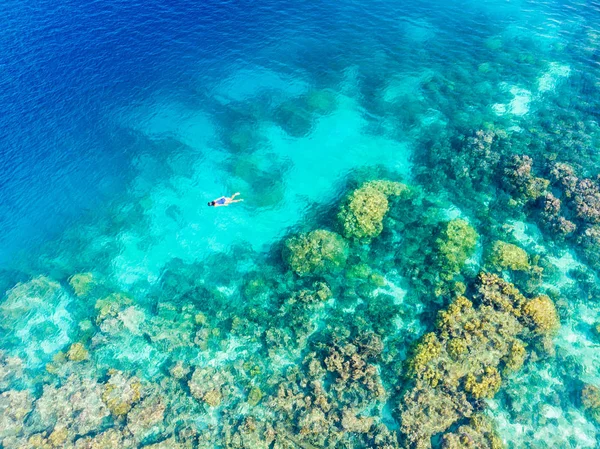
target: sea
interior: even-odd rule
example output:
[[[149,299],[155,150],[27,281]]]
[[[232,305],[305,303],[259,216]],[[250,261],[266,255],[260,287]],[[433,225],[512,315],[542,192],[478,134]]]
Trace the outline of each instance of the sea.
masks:
[[[600,57],[600,3],[595,0],[458,0],[368,1],[206,0],[198,2],[120,0],[2,1],[0,13],[0,448],[357,448],[600,448]],[[424,423],[443,421],[422,440],[410,434],[406,400],[419,377],[410,367],[418,344],[431,331],[443,339],[437,318],[459,295],[469,297],[477,307],[480,273],[491,272],[516,286],[526,298],[550,297],[561,325],[542,340],[523,333],[526,357],[520,370],[502,372],[499,388],[480,399],[460,381],[457,390],[491,429],[486,435],[467,412],[430,397],[421,397]],[[445,228],[458,219],[478,235],[474,249]],[[365,189],[373,180],[392,181],[411,190],[406,196]],[[526,268],[498,260],[498,241],[525,258]],[[375,230],[365,238],[348,229],[360,225],[374,219]],[[457,261],[451,269],[444,240],[453,239]],[[235,194],[239,202],[211,208],[210,201]],[[562,222],[548,212],[549,194],[558,201]],[[570,181],[556,174],[561,163],[573,170]],[[352,201],[361,192],[372,194],[362,205]],[[574,228],[565,233],[558,230],[567,220]],[[377,352],[364,342],[376,339]]]

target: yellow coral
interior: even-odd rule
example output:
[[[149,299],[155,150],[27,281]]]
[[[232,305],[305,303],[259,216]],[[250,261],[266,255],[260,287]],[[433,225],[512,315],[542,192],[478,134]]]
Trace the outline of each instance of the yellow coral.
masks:
[[[29,447],[33,449],[51,449],[52,445],[42,436],[44,435],[39,433],[31,436],[28,440]]]
[[[65,427],[59,427],[57,426],[48,437],[49,442],[51,443],[53,447],[62,447],[66,441],[68,436],[68,429]]]
[[[378,236],[383,231],[383,219],[389,208],[388,197],[401,195],[409,189],[402,183],[381,180],[367,182],[359,188],[350,193],[345,200],[338,215],[339,220],[345,237],[368,241]]]
[[[526,350],[524,344],[519,340],[515,340],[512,344],[506,362],[505,369],[507,372],[511,372],[518,371],[522,366],[524,362],[526,355]]]
[[[312,274],[322,274],[342,268],[345,265],[347,256],[347,246],[342,237],[333,232],[325,230],[316,230],[306,234],[301,234],[291,238],[286,241],[283,251],[283,257],[294,271],[301,276]]]
[[[527,300],[514,285],[505,281],[496,274],[484,273],[480,273],[479,278],[480,282],[479,291],[483,303],[491,306],[498,310],[507,312],[519,318],[522,314],[521,307]]]
[[[439,260],[441,271],[440,276],[445,280],[450,280],[461,270],[468,258],[472,255],[476,245],[478,237],[477,232],[471,227],[467,221],[458,218],[449,221],[436,242],[440,256]]]
[[[427,333],[422,338],[415,348],[413,356],[410,361],[409,366],[412,372],[418,375],[420,373],[424,373],[426,368],[429,363],[440,355],[442,350],[442,346],[435,333]]]
[[[74,343],[70,348],[67,353],[67,358],[71,361],[79,362],[88,359],[89,355],[83,344],[79,343]]]
[[[527,302],[523,307],[523,313],[533,326],[535,332],[539,334],[546,335],[552,334],[556,332],[560,326],[559,317],[553,302],[548,296],[542,295]]]
[[[448,307],[447,309],[439,312],[438,315],[436,326],[439,330],[441,335],[446,338],[452,336],[459,335],[464,327],[463,322],[468,313],[473,311],[473,303],[464,296],[458,296]]]
[[[403,183],[386,180],[375,180],[367,182],[362,186],[371,187],[379,191],[387,196],[401,196],[406,194],[409,190],[407,186]]]
[[[515,245],[501,241],[496,241],[493,245],[490,257],[490,262],[496,269],[500,271],[508,268],[512,270],[519,270],[524,271],[530,268],[529,258],[525,250]]]
[[[383,219],[389,208],[387,196],[375,188],[366,186],[356,190],[351,193],[347,199],[346,203],[342,208],[338,216],[343,228],[343,235],[348,238],[365,239],[371,239],[378,236],[383,231]]]
[[[479,378],[472,373],[469,373],[466,378],[465,385],[465,390],[473,395],[476,399],[487,398],[493,398],[499,389],[502,381],[500,374],[495,367],[489,366],[485,368],[484,372]]]
[[[447,342],[447,349],[449,354],[453,359],[457,360],[465,356],[468,352],[468,345],[465,339],[459,338],[454,338]]]
[[[216,407],[216,406],[220,405],[221,402],[223,398],[221,393],[219,389],[215,388],[206,392],[202,398],[203,401],[208,405],[212,407]]]

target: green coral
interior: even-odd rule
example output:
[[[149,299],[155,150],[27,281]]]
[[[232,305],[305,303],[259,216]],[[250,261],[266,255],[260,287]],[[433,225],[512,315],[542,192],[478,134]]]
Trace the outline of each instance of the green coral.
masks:
[[[96,285],[96,281],[92,273],[87,272],[83,273],[76,274],[70,277],[68,281],[77,297],[85,296],[91,292]]]
[[[457,218],[449,221],[436,241],[438,251],[440,259],[439,262],[441,271],[440,276],[445,280],[451,280],[462,268],[468,259],[474,252],[478,237],[477,233],[469,223],[465,220]]]
[[[363,280],[368,281],[371,286],[376,287],[382,287],[386,285],[386,281],[384,276],[377,272],[372,270],[373,269],[364,263],[360,263],[350,267],[346,272],[346,278],[352,280]]]
[[[247,401],[250,406],[256,406],[261,400],[264,395],[264,393],[257,387],[252,387],[248,395],[248,397]]]
[[[341,236],[333,232],[325,230],[316,230],[308,233],[295,236],[286,240],[283,250],[283,258],[289,264],[290,268],[300,276],[313,275],[318,275],[337,271],[345,266],[348,250],[347,245]]]
[[[74,343],[69,349],[66,355],[69,360],[72,361],[79,362],[88,359],[89,355],[83,344],[79,343]]]
[[[525,271],[530,268],[529,259],[526,251],[516,245],[497,240],[493,245],[490,256],[490,262],[496,269],[500,271],[508,268],[512,270]]]
[[[347,269],[345,274],[348,279],[359,279],[366,280],[370,276],[372,272],[371,268],[367,264],[363,263],[358,263],[360,264],[353,265]]]
[[[383,180],[377,180],[364,183],[361,187],[353,191],[346,197],[338,214],[338,219],[341,225],[343,234],[345,237],[367,242],[376,237],[383,231],[383,220],[389,209],[388,196],[401,196],[409,190],[406,185],[395,182]]]

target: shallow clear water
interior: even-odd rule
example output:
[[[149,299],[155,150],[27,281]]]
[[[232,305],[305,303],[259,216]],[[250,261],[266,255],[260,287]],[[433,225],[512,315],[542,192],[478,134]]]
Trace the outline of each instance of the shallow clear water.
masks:
[[[461,292],[477,301],[478,272],[496,271],[530,298],[548,294],[557,310],[562,326],[543,342],[528,333],[524,368],[503,375],[499,391],[484,399],[468,396],[471,406],[489,417],[505,447],[597,447],[600,440],[600,392],[593,405],[583,396],[600,383],[600,309],[597,280],[600,240],[588,237],[598,229],[600,203],[596,175],[600,172],[598,115],[600,110],[600,5],[593,2],[387,2],[205,2],[195,5],[111,2],[3,2],[0,65],[0,287],[5,294],[0,302],[0,447],[144,447],[164,443],[163,447],[418,447],[407,432],[405,395],[415,380],[408,367],[413,343],[435,328],[436,316]],[[351,192],[373,178],[400,181],[411,188],[409,197],[389,195],[381,230],[370,240],[351,238],[339,213]],[[303,273],[286,253],[292,235],[323,228],[343,235],[342,266]],[[454,271],[442,248],[447,221],[464,218],[477,233],[476,243]],[[383,349],[360,360],[374,372],[343,383],[343,368],[336,369],[331,354],[358,347],[375,334]],[[549,180],[540,189],[562,199],[561,214],[577,228],[565,237],[558,232],[531,180],[535,176]],[[498,239],[527,250],[528,269],[494,265],[492,253]],[[589,178],[596,187],[572,190],[552,173],[557,162],[570,163],[578,179]],[[441,434],[455,431],[470,417],[465,414],[432,434],[426,445],[451,447]],[[221,208],[207,207],[207,201],[239,191],[244,202]],[[515,154],[532,157],[532,168],[519,178],[510,160]]]

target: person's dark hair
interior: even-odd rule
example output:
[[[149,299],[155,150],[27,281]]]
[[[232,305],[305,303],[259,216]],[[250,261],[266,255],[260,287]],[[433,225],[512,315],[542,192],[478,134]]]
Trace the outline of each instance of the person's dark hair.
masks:
[[[208,201],[208,206],[214,206],[215,204],[215,202],[214,201],[210,201],[209,203]]]

